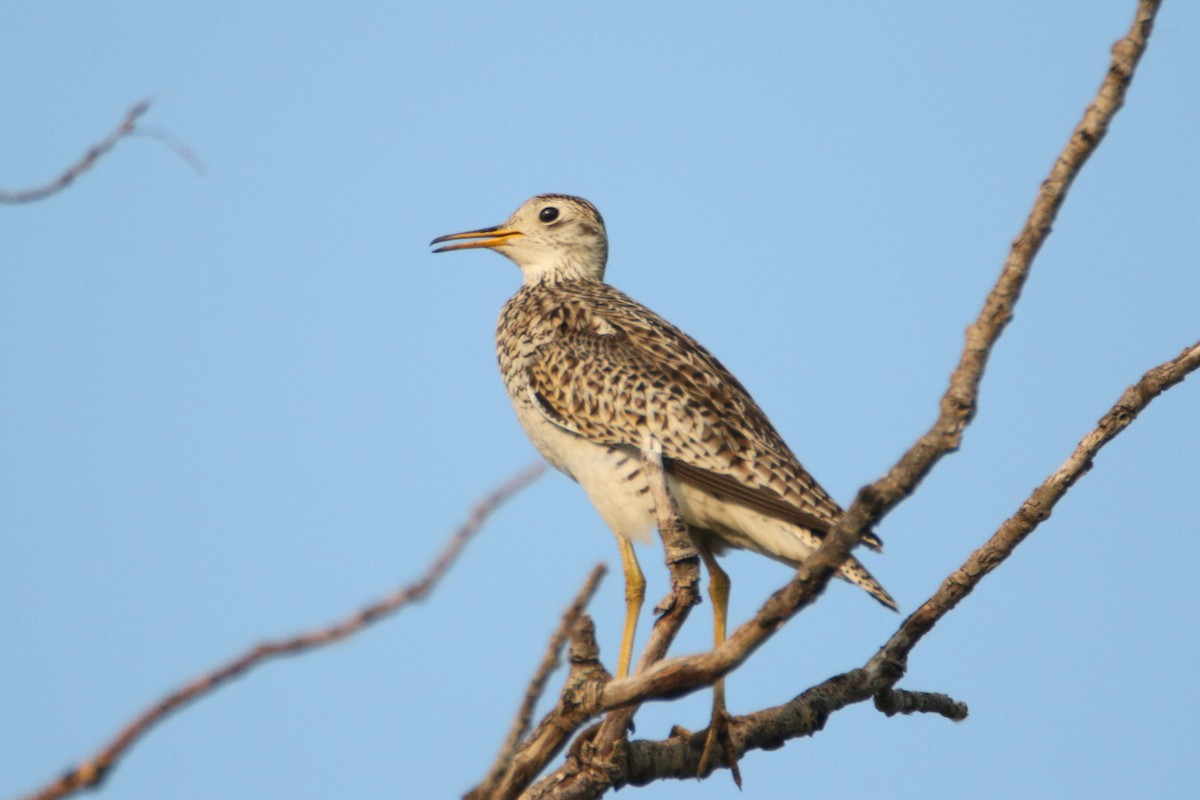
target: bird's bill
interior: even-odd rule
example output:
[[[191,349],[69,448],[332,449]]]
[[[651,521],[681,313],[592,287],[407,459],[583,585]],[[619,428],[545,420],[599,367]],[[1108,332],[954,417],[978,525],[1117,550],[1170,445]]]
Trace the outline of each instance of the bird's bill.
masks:
[[[492,227],[442,236],[432,240],[431,245],[454,240],[478,240],[443,246],[434,250],[435,253],[476,248],[495,248],[503,245],[515,237],[523,235],[520,231],[513,229],[505,229],[499,226]]]

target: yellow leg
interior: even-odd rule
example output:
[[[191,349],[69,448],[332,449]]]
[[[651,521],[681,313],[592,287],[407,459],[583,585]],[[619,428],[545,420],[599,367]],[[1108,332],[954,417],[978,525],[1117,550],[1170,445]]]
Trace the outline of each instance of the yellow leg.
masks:
[[[632,657],[634,641],[638,620],[644,599],[646,582],[635,555],[632,543],[624,537],[618,537],[618,543],[625,580],[626,612],[618,661],[616,679],[628,678]]]
[[[709,586],[709,594],[713,608],[714,636],[714,649],[723,644],[726,638],[726,626],[727,612],[730,589],[730,580],[727,574],[718,564],[715,558],[707,548],[701,548],[700,553],[710,575]],[[714,719],[718,712],[725,712],[725,703],[724,678],[715,682],[713,687],[714,695]]]
[[[707,771],[718,745],[724,745],[736,785],[741,786],[740,774],[728,730],[729,717],[726,706],[724,677],[716,681],[713,686],[713,702],[711,723],[698,770],[701,776]],[[714,649],[723,644],[726,638],[727,613],[731,582],[728,575],[718,564],[714,556],[707,547],[700,547],[699,551],[709,573],[709,594],[713,607],[714,637]]]

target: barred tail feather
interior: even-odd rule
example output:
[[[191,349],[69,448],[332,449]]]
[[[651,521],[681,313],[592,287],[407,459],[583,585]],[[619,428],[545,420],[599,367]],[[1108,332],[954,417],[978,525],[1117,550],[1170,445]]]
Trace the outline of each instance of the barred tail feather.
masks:
[[[862,564],[854,558],[850,558],[843,564],[838,573],[839,577],[865,590],[881,604],[894,611],[899,611],[898,605],[890,595]]]

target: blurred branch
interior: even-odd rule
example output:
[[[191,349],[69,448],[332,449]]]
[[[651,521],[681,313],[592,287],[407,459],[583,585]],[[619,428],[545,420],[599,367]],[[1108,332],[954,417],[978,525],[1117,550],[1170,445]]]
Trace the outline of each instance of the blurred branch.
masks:
[[[231,661],[187,683],[152,705],[122,729],[112,741],[92,757],[67,771],[50,784],[28,796],[27,800],[51,800],[100,785],[126,751],[153,727],[176,710],[204,696],[226,682],[273,658],[298,654],[345,639],[404,606],[428,596],[464,548],[501,504],[526,487],[545,472],[545,464],[538,463],[519,472],[478,502],[458,530],[454,532],[442,550],[417,581],[396,590],[390,595],[362,609],[338,623],[287,639],[259,644]]]
[[[37,201],[64,190],[82,174],[94,166],[96,162],[110,151],[124,138],[135,135],[149,136],[163,142],[198,172],[203,172],[203,165],[190,149],[166,132],[157,128],[148,128],[138,124],[140,119],[151,107],[151,100],[143,100],[132,106],[110,134],[87,150],[81,158],[61,173],[58,177],[43,185],[16,191],[0,190],[0,203],[19,204]]]

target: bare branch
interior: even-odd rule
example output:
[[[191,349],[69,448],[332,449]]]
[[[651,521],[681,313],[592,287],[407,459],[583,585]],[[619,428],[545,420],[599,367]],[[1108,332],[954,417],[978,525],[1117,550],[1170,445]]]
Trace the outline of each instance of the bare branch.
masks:
[[[173,137],[159,129],[149,129],[138,126],[138,121],[150,108],[151,100],[143,100],[130,108],[120,122],[108,136],[87,150],[83,156],[53,180],[40,186],[14,191],[0,190],[0,203],[14,204],[27,203],[43,199],[64,189],[83,173],[90,169],[98,160],[112,150],[121,139],[134,135],[147,135],[162,141],[200,173],[203,167],[192,151]]]
[[[187,683],[152,705],[124,727],[111,742],[90,758],[64,773],[50,784],[28,796],[27,800],[54,800],[99,785],[131,746],[154,726],[173,712],[270,659],[297,654],[344,639],[407,604],[425,598],[496,509],[543,474],[546,466],[538,462],[515,475],[476,504],[468,517],[417,581],[397,589],[390,595],[360,610],[348,618],[335,624],[290,638],[257,645],[231,661]]]
[[[781,626],[820,593],[864,532],[912,491],[943,455],[958,446],[961,433],[974,414],[977,392],[988,356],[1009,319],[1033,260],[1075,175],[1098,145],[1119,107],[1146,44],[1159,1],[1140,0],[1137,15],[1127,36],[1114,45],[1112,61],[1102,85],[1044,183],[1022,232],[1013,243],[1010,255],[978,318],[969,328],[963,354],[942,400],[940,417],[884,477],[862,489],[849,509],[813,554],[803,564],[792,581],[769,598],[751,621],[742,625],[720,647],[709,653],[667,660],[644,672],[607,685],[601,698],[604,710],[647,699],[675,697],[690,693],[738,667]]]
[[[872,694],[866,690],[866,672],[860,669],[832,678],[806,691],[786,704],[734,718],[731,733],[737,757],[750,750],[776,750],[792,738],[812,735],[821,730],[831,714],[848,705],[868,699]],[[674,735],[662,741],[637,740],[629,744],[628,773],[612,786],[642,785],[665,778],[689,779],[695,777],[704,750],[705,738],[700,732],[687,736]],[[601,791],[581,791],[569,794],[555,795],[556,800],[598,797]],[[725,766],[727,755],[723,750],[714,754],[715,767]]]
[[[1200,365],[1200,341],[1185,349],[1176,357],[1146,372],[1138,382],[1127,389],[1094,430],[1085,436],[1065,463],[1042,483],[1021,506],[982,547],[975,551],[960,568],[946,578],[935,594],[909,617],[867,666],[872,669],[886,669],[889,661],[903,665],[915,644],[947,613],[969,594],[982,578],[1002,563],[1039,524],[1050,516],[1055,505],[1078,480],[1091,469],[1095,457],[1101,448],[1127,427],[1155,397],[1180,382]]]
[[[940,693],[917,692],[897,689],[888,689],[875,694],[875,707],[889,717],[899,714],[926,713],[935,713],[953,721],[962,721],[968,717],[968,708],[966,704],[955,700],[947,695]]]
[[[545,716],[524,744],[513,756],[508,770],[491,794],[470,796],[488,800],[515,797],[561,750],[571,735],[594,715],[599,688],[611,678],[599,661],[599,648],[594,639],[594,622],[585,614],[581,614],[571,634],[571,668],[555,709]]]
[[[975,414],[979,386],[991,351],[1009,321],[1036,256],[1046,238],[1076,176],[1104,138],[1115,114],[1121,108],[1138,63],[1146,48],[1160,0],[1139,0],[1135,18],[1127,35],[1113,45],[1111,62],[1102,84],[1040,188],[1033,207],[1020,233],[1013,241],[1006,262],[977,319],[967,329],[964,350],[940,404],[941,412],[936,422],[883,478],[862,490],[848,511],[844,526],[854,535],[883,517],[895,505],[910,494],[941,457],[959,446],[962,433]]]
[[[523,700],[498,756],[485,779],[474,789],[467,793],[466,798],[488,798],[496,796],[496,790],[518,751],[524,736],[528,732],[536,705],[543,694],[549,678],[559,665],[559,658],[564,645],[594,594],[606,570],[605,564],[596,564],[570,606],[563,614],[561,622],[552,635],[542,660],[524,695]]]
[[[607,569],[604,564],[597,564],[592,571],[569,608],[564,614],[561,623],[553,635],[537,672],[532,680],[527,690],[516,720],[507,740],[505,750],[511,752],[528,731],[534,709],[544,690],[546,682],[559,663],[559,655],[568,638],[570,632],[590,601]]]

